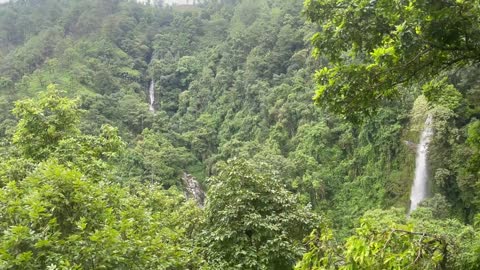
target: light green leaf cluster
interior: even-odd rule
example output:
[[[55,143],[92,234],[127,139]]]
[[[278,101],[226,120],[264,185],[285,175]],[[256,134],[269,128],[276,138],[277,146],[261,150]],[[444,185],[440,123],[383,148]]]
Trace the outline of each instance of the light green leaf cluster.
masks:
[[[197,266],[200,261],[193,253],[193,246],[189,243],[188,235],[195,226],[198,215],[193,206],[183,202],[182,195],[175,191],[166,191],[157,185],[122,187],[115,183],[102,182],[98,183],[75,170],[71,170],[53,161],[49,161],[39,165],[37,169],[27,177],[18,182],[10,181],[0,192],[0,208],[3,212],[0,216],[0,264],[1,268],[44,269],[55,266],[59,269],[184,269]]]
[[[115,159],[120,155],[125,144],[117,134],[117,129],[110,126],[103,126],[98,136],[82,135],[76,126],[79,113],[74,101],[64,97],[52,86],[37,99],[17,102],[15,111],[20,118],[14,138],[15,146],[23,150],[1,159],[0,172],[0,268],[13,269],[200,269],[204,263],[197,254],[192,239],[202,221],[200,209],[192,202],[186,202],[183,195],[175,189],[167,190],[157,184],[144,185],[140,183],[120,184],[108,180]]]
[[[406,219],[403,209],[375,210],[367,212],[360,220],[360,224],[353,235],[347,238],[343,246],[332,241],[331,230],[324,225],[319,231],[315,231],[306,240],[309,245],[309,250],[297,265],[296,269],[392,269],[476,269],[479,265],[478,254],[474,254],[480,240],[478,233],[475,233],[472,227],[464,225],[454,219],[436,219],[432,207],[422,207],[413,213],[410,219]]]

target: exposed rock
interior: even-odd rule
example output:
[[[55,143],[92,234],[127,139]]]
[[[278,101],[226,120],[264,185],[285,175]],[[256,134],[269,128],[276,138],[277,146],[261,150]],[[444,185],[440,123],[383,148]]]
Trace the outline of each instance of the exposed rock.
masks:
[[[199,206],[203,207],[204,205],[206,195],[198,181],[191,175],[187,173],[184,173],[182,179],[185,189],[185,194],[187,198],[193,199],[197,202]]]
[[[416,143],[409,141],[405,140],[404,142],[408,148],[414,152],[418,151],[417,150],[418,145]]]

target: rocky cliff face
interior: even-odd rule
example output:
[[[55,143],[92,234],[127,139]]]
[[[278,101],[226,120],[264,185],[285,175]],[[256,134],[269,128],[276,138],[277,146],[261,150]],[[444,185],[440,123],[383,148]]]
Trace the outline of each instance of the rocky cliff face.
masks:
[[[206,195],[199,182],[191,175],[185,172],[182,178],[185,190],[185,194],[187,198],[195,200],[199,206],[203,207],[205,201]]]

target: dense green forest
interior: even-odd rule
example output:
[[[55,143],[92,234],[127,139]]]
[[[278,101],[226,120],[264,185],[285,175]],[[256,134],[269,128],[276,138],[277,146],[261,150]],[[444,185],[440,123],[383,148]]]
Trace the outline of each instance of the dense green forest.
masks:
[[[0,5],[0,269],[263,269],[267,270],[372,269],[480,269],[480,37],[480,0],[241,0],[201,1],[196,5],[162,6],[161,1],[147,4],[124,0],[20,0]],[[415,175],[417,147],[427,118],[431,118],[432,137],[428,147],[428,197],[410,212],[410,193]]]

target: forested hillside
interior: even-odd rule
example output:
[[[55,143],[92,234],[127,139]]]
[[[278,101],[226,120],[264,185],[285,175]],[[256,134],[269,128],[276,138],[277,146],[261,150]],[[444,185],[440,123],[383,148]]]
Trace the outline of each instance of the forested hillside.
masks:
[[[124,0],[26,0],[0,4],[0,269],[424,269],[480,269],[480,140],[479,59],[480,1],[448,1],[432,4],[428,1],[239,0],[201,1],[196,5],[166,6],[145,4]],[[428,115],[431,119],[432,137],[428,147],[428,197],[410,214],[410,194],[415,172],[417,146]]]

